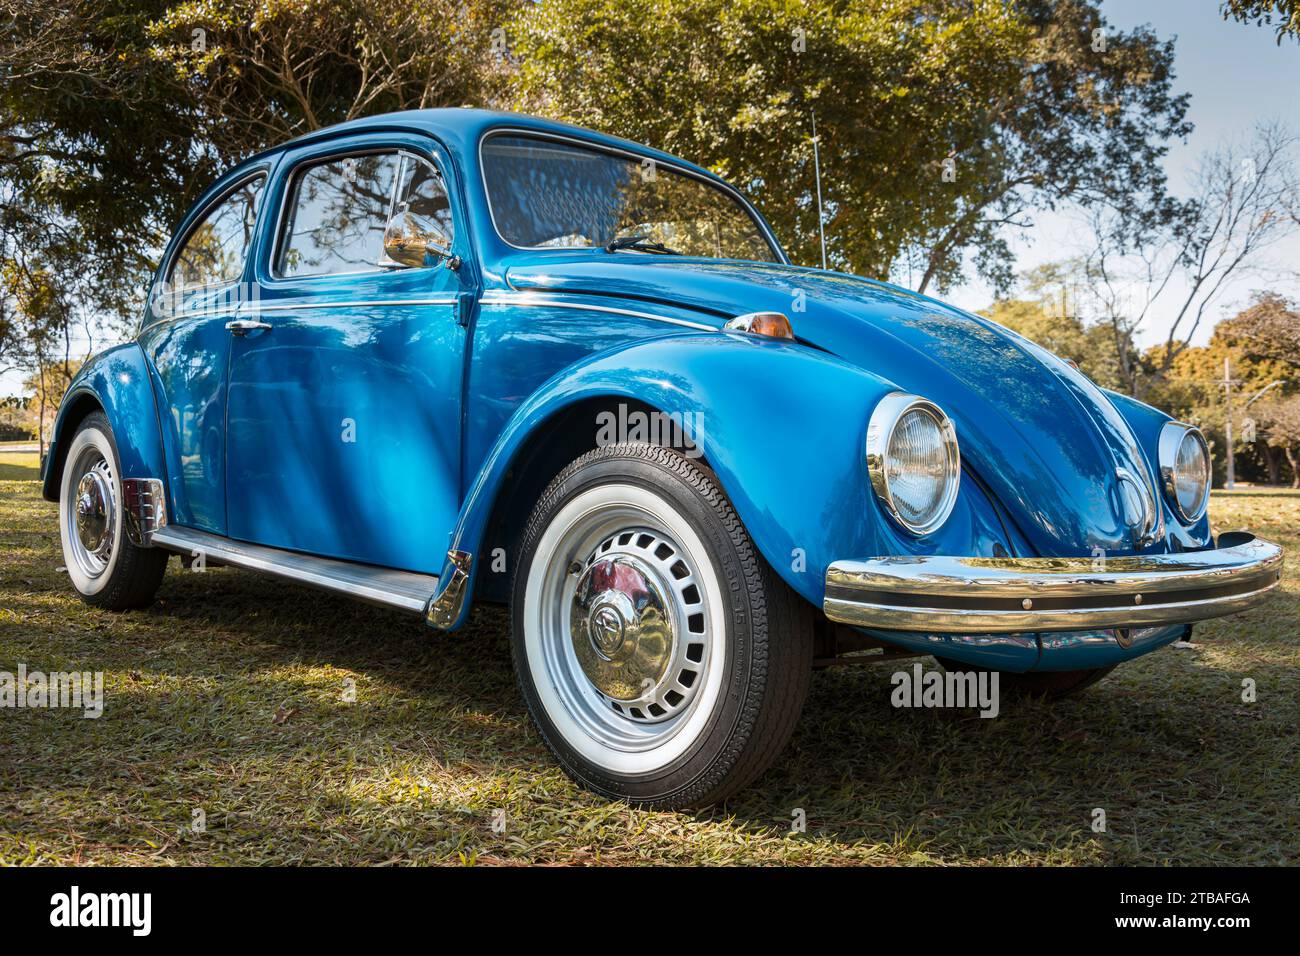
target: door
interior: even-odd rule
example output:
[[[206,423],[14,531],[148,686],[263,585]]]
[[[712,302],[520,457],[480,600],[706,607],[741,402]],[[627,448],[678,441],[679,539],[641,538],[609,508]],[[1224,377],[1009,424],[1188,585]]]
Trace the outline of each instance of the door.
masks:
[[[231,336],[225,327],[247,292],[242,280],[257,221],[258,210],[267,176],[258,170],[233,184],[195,217],[193,225],[171,253],[161,281],[152,289],[138,341],[147,356],[155,382],[172,502],[171,522],[219,534],[226,534],[225,449],[226,376]]]
[[[425,573],[439,573],[459,506],[461,381],[466,332],[459,322],[459,296],[469,293],[469,267],[454,269],[441,256],[405,266],[384,255],[384,235],[395,208],[406,224],[413,213],[437,225],[448,245],[468,259],[440,153],[430,144],[416,139],[383,147],[318,146],[288,157],[277,185],[279,219],[257,263],[257,301],[246,304],[240,318],[258,323],[232,339],[227,422],[227,497],[231,538],[324,556]]]

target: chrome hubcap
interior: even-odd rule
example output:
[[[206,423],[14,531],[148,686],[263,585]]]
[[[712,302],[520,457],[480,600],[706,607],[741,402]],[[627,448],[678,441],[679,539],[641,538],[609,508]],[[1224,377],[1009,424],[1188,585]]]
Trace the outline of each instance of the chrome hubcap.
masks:
[[[692,571],[664,533],[637,527],[605,536],[583,563],[570,603],[569,634],[578,663],[593,687],[618,712],[637,721],[665,720],[689,705],[702,662],[702,636],[691,637],[691,625],[703,630],[699,596]]]
[[[716,572],[696,531],[660,497],[642,488],[605,484],[583,492],[556,515],[538,543],[529,576],[524,610],[527,663],[542,705],[559,733],[570,745],[600,765],[621,772],[648,772],[683,754],[706,728],[721,693],[721,675],[725,662],[725,619]]]
[[[109,526],[109,504],[111,496],[104,473],[97,469],[82,476],[78,484],[76,504],[76,522],[78,538],[85,549],[92,553],[100,551],[104,544]]]
[[[103,573],[111,557],[116,528],[116,502],[112,468],[97,448],[87,447],[72,465],[74,474],[81,474],[67,512],[65,534],[71,545],[72,556],[81,571],[88,577],[94,578]]]

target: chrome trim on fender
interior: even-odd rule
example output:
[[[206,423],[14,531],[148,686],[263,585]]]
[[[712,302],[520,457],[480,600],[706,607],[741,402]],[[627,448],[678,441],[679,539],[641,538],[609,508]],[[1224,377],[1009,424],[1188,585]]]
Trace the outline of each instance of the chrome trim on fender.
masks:
[[[447,554],[447,565],[450,569],[450,573],[444,573],[445,584],[436,595],[431,596],[424,610],[426,622],[434,627],[444,629],[452,627],[458,619],[468,594],[468,582],[474,556],[468,552],[457,550],[450,550]]]
[[[1235,613],[1260,603],[1279,583],[1284,561],[1280,546],[1240,531],[1222,535],[1215,550],[1109,558],[1100,567],[1093,558],[1029,558],[893,557],[832,563],[826,574],[825,614],[832,620],[863,627],[937,633],[985,633],[1131,627],[1190,622]]]
[[[529,307],[552,307],[626,315],[671,324],[702,331],[717,332],[719,327],[656,314],[626,309],[565,300],[530,292],[505,293],[499,292],[487,292],[480,299],[480,305],[511,305]]]
[[[125,517],[125,530],[131,543],[139,547],[151,547],[154,534],[168,523],[164,486],[161,480],[154,478],[122,479],[123,512]]]

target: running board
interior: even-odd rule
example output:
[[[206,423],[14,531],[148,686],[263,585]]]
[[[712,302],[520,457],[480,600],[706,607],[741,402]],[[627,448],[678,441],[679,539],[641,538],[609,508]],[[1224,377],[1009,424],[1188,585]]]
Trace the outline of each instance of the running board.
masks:
[[[154,546],[207,561],[255,571],[384,606],[423,614],[438,590],[439,577],[325,558],[238,541],[189,528],[167,525],[152,533],[151,542]]]

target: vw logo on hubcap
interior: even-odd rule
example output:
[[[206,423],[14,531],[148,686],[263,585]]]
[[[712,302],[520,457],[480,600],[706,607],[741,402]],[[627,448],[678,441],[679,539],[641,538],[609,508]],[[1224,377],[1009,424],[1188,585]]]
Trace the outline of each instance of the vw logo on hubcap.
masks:
[[[607,604],[597,607],[594,611],[588,625],[589,632],[595,651],[607,660],[612,659],[611,655],[617,652],[624,639],[625,625],[622,616],[614,606]]]

